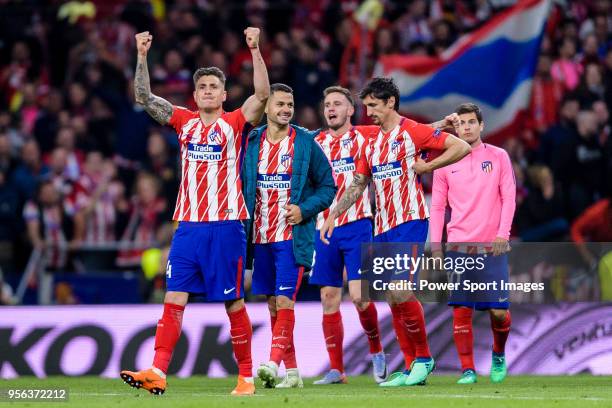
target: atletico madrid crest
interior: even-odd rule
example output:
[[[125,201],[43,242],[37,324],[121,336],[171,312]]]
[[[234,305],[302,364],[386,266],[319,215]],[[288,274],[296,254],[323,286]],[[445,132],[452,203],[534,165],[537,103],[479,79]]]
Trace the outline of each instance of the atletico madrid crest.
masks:
[[[280,163],[283,168],[284,166],[284,169],[288,169],[291,163],[292,156],[288,154],[285,154],[281,156],[281,158]]]
[[[483,161],[481,165],[481,169],[486,173],[491,173],[493,169],[493,166],[491,161]]]

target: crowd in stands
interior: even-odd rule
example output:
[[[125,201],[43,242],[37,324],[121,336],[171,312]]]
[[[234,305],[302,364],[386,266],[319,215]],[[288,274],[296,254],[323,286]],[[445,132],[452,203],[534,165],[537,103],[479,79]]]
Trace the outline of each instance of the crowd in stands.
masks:
[[[250,55],[241,32],[247,25],[263,28],[261,46],[272,82],[283,82],[295,89],[296,123],[314,130],[322,125],[320,103],[323,88],[340,82],[356,92],[371,73],[379,56],[394,53],[439,55],[461,35],[477,28],[513,1],[461,0],[385,0],[383,17],[366,37],[354,16],[361,0],[175,0],[134,0],[56,1],[46,2],[0,1],[0,261],[4,274],[21,274],[33,249],[48,248],[47,269],[79,269],[71,260],[70,250],[100,246],[119,240],[143,245],[118,250],[117,267],[139,268],[142,249],[155,244],[159,229],[166,231],[173,212],[179,180],[176,134],[169,128],[160,128],[134,101],[132,81],[135,62],[134,34],[146,30],[154,34],[149,63],[152,91],[175,104],[193,108],[191,75],[197,67],[215,65],[228,75],[226,110],[236,109],[253,90]],[[524,121],[524,131],[506,140],[503,146],[512,157],[518,190],[513,236],[526,241],[587,240],[612,241],[612,206],[609,199],[612,185],[612,42],[612,2],[608,0],[567,0],[554,3],[542,43],[529,110]]]

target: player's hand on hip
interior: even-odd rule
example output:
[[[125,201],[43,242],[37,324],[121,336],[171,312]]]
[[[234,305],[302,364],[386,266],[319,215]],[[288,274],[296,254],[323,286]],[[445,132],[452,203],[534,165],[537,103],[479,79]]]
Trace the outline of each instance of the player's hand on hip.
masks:
[[[509,243],[507,239],[501,237],[497,237],[493,242],[493,256],[497,256],[510,251],[510,247]]]
[[[430,171],[430,167],[429,164],[419,157],[415,162],[412,167],[413,170],[419,175],[426,173]]]
[[[330,215],[325,221],[323,226],[320,230],[320,239],[324,244],[329,245],[329,238],[331,238],[335,225],[335,219]]]
[[[286,211],[285,216],[286,221],[291,225],[295,225],[301,223],[303,219],[302,217],[301,210],[297,205],[292,204],[288,204],[283,207]]]
[[[258,46],[260,33],[260,29],[258,28],[253,27],[249,27],[244,30],[244,32],[246,39],[247,46],[251,49],[257,48]]]
[[[150,48],[152,41],[153,36],[147,31],[136,34],[135,36],[137,49],[139,54],[144,56],[147,55],[148,51]]]

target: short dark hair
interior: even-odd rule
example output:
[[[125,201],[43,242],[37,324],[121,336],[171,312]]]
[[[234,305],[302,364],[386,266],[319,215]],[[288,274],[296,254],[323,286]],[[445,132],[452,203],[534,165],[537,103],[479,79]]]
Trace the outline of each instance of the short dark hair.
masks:
[[[194,86],[196,85],[198,80],[203,76],[214,76],[218,78],[225,87],[226,78],[222,70],[217,67],[212,67],[200,68],[196,70],[194,74],[193,73],[193,78]]]
[[[359,94],[359,98],[363,100],[366,96],[371,96],[375,98],[380,99],[386,102],[392,95],[395,99],[395,103],[394,108],[397,112],[399,109],[399,89],[392,78],[376,77],[369,81]]]
[[[483,118],[482,117],[482,113],[478,105],[471,103],[463,103],[456,108],[455,111],[458,115],[470,113],[474,113],[479,123],[482,123]]]
[[[345,96],[346,98],[353,107],[355,106],[354,99],[352,94],[350,90],[341,86],[330,86],[325,89],[323,93],[325,98],[326,97],[332,93],[339,93]]]
[[[270,86],[270,95],[271,95],[275,92],[283,92],[291,94],[293,94],[293,89],[289,86],[285,84],[279,83],[275,83]]]

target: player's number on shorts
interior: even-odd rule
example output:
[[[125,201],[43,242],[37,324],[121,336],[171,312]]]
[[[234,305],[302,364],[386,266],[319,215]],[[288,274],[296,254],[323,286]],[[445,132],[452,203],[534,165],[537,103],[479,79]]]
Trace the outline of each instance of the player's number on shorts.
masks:
[[[170,279],[172,274],[172,267],[169,261],[168,261],[166,269],[166,275],[168,279]]]

